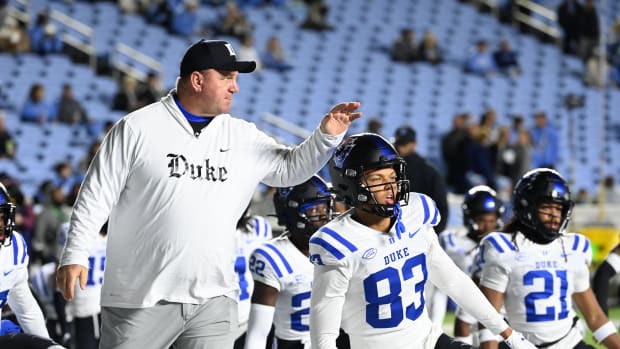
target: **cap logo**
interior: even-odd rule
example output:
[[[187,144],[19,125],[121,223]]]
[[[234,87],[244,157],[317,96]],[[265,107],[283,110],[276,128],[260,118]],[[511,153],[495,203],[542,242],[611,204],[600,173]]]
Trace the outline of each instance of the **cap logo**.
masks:
[[[229,44],[231,43],[225,43],[225,47],[228,49],[230,56],[236,56],[235,52],[231,45]]]

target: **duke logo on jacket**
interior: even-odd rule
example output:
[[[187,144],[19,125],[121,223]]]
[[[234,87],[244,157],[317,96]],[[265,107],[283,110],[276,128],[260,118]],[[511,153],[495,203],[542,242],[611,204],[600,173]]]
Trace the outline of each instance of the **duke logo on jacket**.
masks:
[[[192,180],[201,179],[212,181],[218,181],[223,182],[227,180],[228,170],[224,167],[216,167],[210,166],[210,159],[205,159],[203,164],[195,164],[189,163],[183,155],[177,154],[167,154],[167,156],[170,160],[167,167],[170,169],[170,177],[180,178],[187,174]]]

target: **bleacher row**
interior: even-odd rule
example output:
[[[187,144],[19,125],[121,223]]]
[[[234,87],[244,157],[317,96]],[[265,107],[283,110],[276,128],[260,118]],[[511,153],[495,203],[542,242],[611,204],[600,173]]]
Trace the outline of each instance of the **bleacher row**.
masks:
[[[292,0],[284,7],[261,7],[244,9],[254,27],[255,46],[260,50],[271,35],[278,37],[295,68],[288,72],[263,71],[239,77],[241,92],[235,96],[232,114],[258,123],[261,128],[288,142],[298,143],[300,139],[261,121],[260,115],[265,112],[273,113],[308,129],[314,128],[328,107],[342,100],[360,100],[367,118],[375,116],[382,119],[384,135],[390,136],[399,125],[409,124],[418,130],[418,152],[437,162],[440,158],[440,136],[451,128],[452,117],[459,112],[469,112],[478,117],[487,107],[495,108],[501,125],[509,125],[512,114],[524,115],[528,127],[533,124],[532,116],[535,111],[546,111],[561,133],[562,161],[558,169],[579,187],[594,191],[600,177],[606,174],[620,174],[620,139],[620,91],[613,89],[599,90],[585,87],[581,81],[583,65],[579,59],[564,55],[557,46],[540,41],[498,21],[492,15],[479,13],[473,6],[454,0],[396,0],[387,2],[382,0],[330,1],[329,22],[335,30],[320,33],[298,29],[304,14],[304,6]],[[111,99],[118,86],[112,78],[96,75],[90,67],[72,63],[66,56],[56,55],[41,57],[29,54],[16,56],[0,55],[0,104],[6,107],[8,129],[17,134],[19,164],[0,159],[0,170],[19,175],[27,195],[32,195],[37,184],[50,176],[50,165],[63,158],[75,164],[86,151],[89,140],[83,129],[54,125],[42,127],[20,123],[18,113],[32,83],[41,82],[46,86],[48,101],[58,97],[62,83],[71,83],[78,98],[95,120],[117,120],[123,114],[110,111]],[[168,34],[164,28],[150,24],[137,14],[123,14],[113,2],[29,1],[31,19],[44,8],[53,8],[95,29],[94,44],[97,56],[108,57],[118,42],[124,43],[159,61],[163,68],[163,82],[167,88],[174,86],[180,59],[186,47],[199,37],[182,38]],[[483,78],[463,72],[462,65],[472,46],[479,39],[488,40],[493,48],[504,38],[518,51],[523,74],[515,79],[500,75]],[[445,62],[437,66],[421,63],[410,64],[394,63],[389,59],[388,48],[403,27],[415,28],[419,38],[426,29],[435,33],[443,50]],[[585,95],[585,107],[571,111],[564,108],[564,98],[568,93]],[[222,9],[202,4],[199,9],[200,23],[214,22]],[[603,14],[613,19],[620,9],[611,4]],[[365,121],[354,124],[352,132],[364,131]],[[56,23],[62,32],[63,23]]]

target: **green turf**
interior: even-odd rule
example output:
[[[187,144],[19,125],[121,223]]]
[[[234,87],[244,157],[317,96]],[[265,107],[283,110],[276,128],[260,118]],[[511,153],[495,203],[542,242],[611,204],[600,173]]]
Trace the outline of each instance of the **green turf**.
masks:
[[[445,317],[443,327],[445,333],[449,335],[453,334],[454,313],[448,312]],[[617,327],[620,322],[620,307],[614,307],[610,309],[609,317]],[[588,330],[586,334],[585,339],[586,343],[593,345],[596,349],[604,349],[605,347],[596,343],[592,337],[591,333],[592,332]]]

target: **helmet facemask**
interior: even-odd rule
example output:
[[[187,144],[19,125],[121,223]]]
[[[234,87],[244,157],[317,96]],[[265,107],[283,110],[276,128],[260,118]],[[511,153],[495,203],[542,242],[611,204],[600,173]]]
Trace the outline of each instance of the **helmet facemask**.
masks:
[[[15,225],[15,214],[16,206],[11,203],[6,203],[1,205],[0,206],[0,213],[1,217],[2,227],[0,227],[0,245],[4,245],[6,241],[10,241],[12,236]]]

